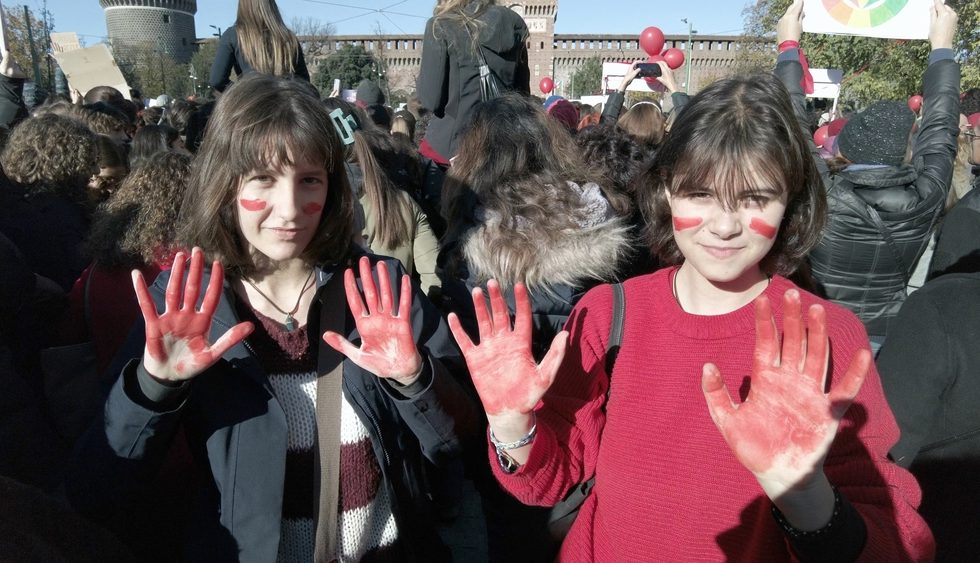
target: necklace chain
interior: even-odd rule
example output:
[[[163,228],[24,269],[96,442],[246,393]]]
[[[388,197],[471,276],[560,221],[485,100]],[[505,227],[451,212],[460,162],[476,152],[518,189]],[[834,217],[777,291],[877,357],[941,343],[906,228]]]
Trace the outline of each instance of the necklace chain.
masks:
[[[296,327],[296,323],[293,316],[298,310],[303,296],[312,285],[314,272],[312,269],[309,275],[305,282],[298,296],[295,304],[291,311],[286,311],[281,308],[268,296],[261,290],[252,281],[247,278],[241,278],[247,283],[275,309],[286,316],[283,323],[287,332],[293,331]]]

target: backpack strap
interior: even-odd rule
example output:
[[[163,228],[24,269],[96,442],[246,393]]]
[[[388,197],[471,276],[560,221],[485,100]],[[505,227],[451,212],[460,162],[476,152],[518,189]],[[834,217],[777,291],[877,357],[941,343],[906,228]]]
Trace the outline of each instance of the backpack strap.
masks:
[[[622,343],[625,309],[625,293],[622,283],[617,283],[612,285],[613,295],[613,318],[611,323],[609,337],[607,342],[605,367],[607,375],[611,376],[612,371]]]

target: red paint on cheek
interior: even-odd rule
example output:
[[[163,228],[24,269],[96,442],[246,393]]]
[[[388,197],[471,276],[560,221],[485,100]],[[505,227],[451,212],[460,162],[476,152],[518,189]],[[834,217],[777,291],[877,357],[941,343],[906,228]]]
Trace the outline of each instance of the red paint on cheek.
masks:
[[[769,224],[763,220],[755,216],[750,222],[749,228],[755,232],[769,239],[773,239],[777,236],[778,229],[777,227]]]
[[[310,215],[314,215],[322,211],[323,205],[315,202],[311,202],[306,204],[302,206],[302,210],[305,214]]]
[[[249,211],[258,211],[262,210],[266,208],[267,204],[264,200],[258,199],[254,200],[244,199],[244,198],[239,200],[241,206],[245,209]]]
[[[674,229],[678,231],[684,230],[696,227],[702,223],[703,219],[699,217],[680,217],[674,216],[672,219]]]

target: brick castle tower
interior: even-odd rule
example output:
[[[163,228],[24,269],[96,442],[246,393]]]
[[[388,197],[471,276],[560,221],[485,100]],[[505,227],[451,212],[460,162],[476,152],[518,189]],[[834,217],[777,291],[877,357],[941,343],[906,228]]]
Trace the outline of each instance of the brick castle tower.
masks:
[[[194,17],[197,11],[196,0],[100,0],[100,5],[104,9],[108,33],[112,46],[117,51],[126,47],[140,45],[163,51],[179,63],[188,62],[194,53],[196,37]]]

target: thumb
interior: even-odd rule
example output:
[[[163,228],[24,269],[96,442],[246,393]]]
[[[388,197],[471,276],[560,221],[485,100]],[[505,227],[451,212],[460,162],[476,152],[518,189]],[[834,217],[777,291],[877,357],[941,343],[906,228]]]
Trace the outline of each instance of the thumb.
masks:
[[[872,364],[872,356],[870,350],[864,348],[856,354],[840,382],[831,389],[828,396],[834,416],[839,419],[843,417],[860,390]]]
[[[547,353],[538,367],[539,376],[543,376],[549,387],[553,383],[566,351],[569,332],[563,330],[556,335]]]
[[[711,417],[715,424],[723,434],[727,419],[734,414],[737,407],[733,402],[718,368],[713,363],[707,363],[703,365],[702,389]]]

